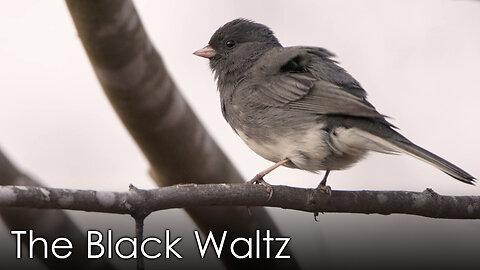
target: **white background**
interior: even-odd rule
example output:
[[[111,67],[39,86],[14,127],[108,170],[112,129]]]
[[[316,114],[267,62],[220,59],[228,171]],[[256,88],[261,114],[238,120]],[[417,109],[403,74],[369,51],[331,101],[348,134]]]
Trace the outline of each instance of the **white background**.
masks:
[[[192,52],[204,46],[217,28],[235,18],[244,17],[270,26],[284,46],[307,45],[324,47],[335,53],[343,67],[353,75],[369,93],[369,100],[381,113],[392,117],[392,122],[411,140],[461,167],[479,178],[480,85],[480,2],[470,1],[170,1],[137,0],[135,4],[146,29],[179,88],[210,132],[245,177],[250,178],[271,164],[254,153],[237,137],[221,116],[218,95],[207,60],[193,56]],[[156,186],[147,174],[148,164],[110,106],[92,70],[64,1],[4,1],[0,13],[0,148],[22,169],[52,187],[126,191],[130,182],[143,189]],[[335,253],[342,249],[335,245],[340,237],[347,237],[351,246],[390,231],[408,231],[412,239],[433,231],[439,233],[425,237],[441,237],[451,230],[477,234],[480,228],[476,221],[443,221],[397,215],[390,217],[330,214],[320,217],[322,225],[313,222],[310,214],[285,210],[269,209],[285,235],[297,235],[300,244],[291,244],[293,249],[308,245]],[[460,182],[434,168],[411,157],[372,154],[350,169],[330,174],[329,183],[333,189],[352,190],[398,190],[421,191],[429,187],[441,194],[456,195],[480,195],[480,189]],[[321,175],[280,167],[265,179],[270,183],[313,188],[321,179]],[[164,233],[160,228],[182,225],[177,234],[188,233],[192,240],[194,226],[180,209],[156,214],[151,220],[157,227],[150,226],[151,233]],[[103,220],[100,215],[71,212],[82,228],[111,228],[116,226],[133,230],[132,223],[127,217],[109,216],[114,222]],[[4,243],[0,250],[14,248],[7,229],[2,227],[0,233]],[[299,259],[315,256],[315,251],[310,254],[298,254]],[[297,233],[311,231],[310,236]]]

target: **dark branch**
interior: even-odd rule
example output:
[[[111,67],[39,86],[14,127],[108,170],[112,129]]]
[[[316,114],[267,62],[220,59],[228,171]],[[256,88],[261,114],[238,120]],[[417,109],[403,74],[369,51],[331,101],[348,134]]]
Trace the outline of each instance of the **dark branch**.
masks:
[[[174,208],[194,208],[210,206],[267,206],[311,212],[323,212],[377,214],[407,214],[435,218],[458,219],[480,219],[480,196],[442,196],[428,189],[423,192],[393,191],[332,191],[331,196],[318,189],[305,189],[282,186],[274,186],[273,197],[268,201],[269,195],[263,186],[240,184],[213,184],[201,185],[192,184],[188,185],[179,185],[149,190],[142,190],[136,189],[129,192],[113,192],[82,190],[73,190],[49,188],[5,186],[0,188],[0,206],[9,206],[51,209],[66,209],[135,215],[139,209],[149,212]]]

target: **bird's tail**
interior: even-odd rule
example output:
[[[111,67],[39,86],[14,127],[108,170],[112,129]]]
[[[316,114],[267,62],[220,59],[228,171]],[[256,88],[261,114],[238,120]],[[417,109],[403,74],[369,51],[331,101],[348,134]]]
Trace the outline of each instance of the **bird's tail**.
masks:
[[[465,183],[474,185],[476,180],[474,177],[462,169],[446,160],[432,153],[427,150],[416,145],[410,142],[394,141],[392,143],[397,146],[400,151],[423,161],[430,164],[439,169],[445,173],[456,179]]]
[[[388,138],[377,136],[369,132],[360,132],[364,138],[374,142],[378,149],[368,149],[371,150],[381,152],[398,152],[407,154],[425,162],[439,169],[445,173],[458,180],[468,184],[474,185],[476,181],[476,178],[457,166],[442,158],[432,153],[427,150],[416,145],[395,131],[389,129],[395,133],[395,135]]]

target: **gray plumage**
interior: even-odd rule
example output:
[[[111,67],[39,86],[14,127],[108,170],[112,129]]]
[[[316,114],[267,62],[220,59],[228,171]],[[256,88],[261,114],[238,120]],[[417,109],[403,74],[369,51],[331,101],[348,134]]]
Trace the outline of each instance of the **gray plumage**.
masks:
[[[245,19],[236,19],[219,28],[209,41],[208,51],[197,55],[209,58],[211,67],[214,72],[220,94],[223,116],[233,129],[256,153],[269,160],[276,162],[288,157],[289,161],[285,166],[311,171],[344,169],[358,161],[369,151],[388,153],[405,153],[431,164],[460,181],[470,184],[475,183],[475,178],[455,165],[414,144],[396,131],[394,126],[366,100],[367,94],[358,82],[332,59],[334,55],[323,48],[311,47],[283,47],[268,27]]]

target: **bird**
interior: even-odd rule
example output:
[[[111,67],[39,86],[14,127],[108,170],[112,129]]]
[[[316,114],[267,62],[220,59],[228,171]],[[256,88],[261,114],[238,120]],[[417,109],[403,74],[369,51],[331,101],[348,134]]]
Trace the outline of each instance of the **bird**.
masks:
[[[461,182],[474,185],[476,178],[457,166],[425,149],[415,144],[399,133],[398,128],[388,121],[388,117],[379,113],[367,99],[367,91],[334,59],[335,55],[326,49],[320,47],[306,46],[283,47],[268,26],[243,18],[239,18],[231,21],[219,28],[210,39],[207,46],[194,52],[195,55],[209,59],[209,64],[215,78],[220,96],[222,114],[233,130],[254,152],[275,164],[257,174],[249,183],[264,184],[271,195],[272,187],[264,180],[264,176],[280,166],[295,168],[315,173],[326,171],[317,188],[331,194],[331,188],[326,184],[330,171],[346,169],[360,160],[370,151],[391,154],[403,153],[412,156],[433,166]]]

